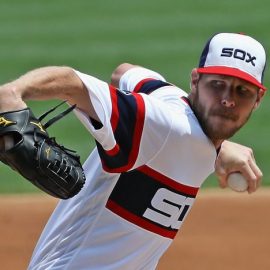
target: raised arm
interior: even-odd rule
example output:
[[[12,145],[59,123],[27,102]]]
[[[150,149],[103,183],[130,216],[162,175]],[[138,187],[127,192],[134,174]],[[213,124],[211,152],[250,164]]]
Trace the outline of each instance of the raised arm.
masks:
[[[67,67],[47,67],[34,70],[26,74],[14,81],[0,87],[0,111],[1,115],[0,136],[0,160],[12,168],[36,186],[47,193],[58,198],[67,199],[76,195],[81,189],[85,182],[85,175],[78,155],[74,152],[57,143],[56,139],[50,137],[46,129],[60,117],[69,111],[69,109],[52,118],[44,124],[40,123],[43,118],[37,118],[26,104],[25,100],[39,100],[58,99],[65,100],[71,104],[75,104],[92,118],[97,117],[94,111],[86,89],[74,70]]]
[[[120,79],[125,72],[132,68],[137,67],[139,66],[128,63],[123,63],[116,67],[116,68],[113,72],[111,76],[111,84],[116,87],[118,88],[119,86]]]
[[[26,107],[25,101],[30,100],[43,100],[56,99],[65,100],[71,104],[76,104],[78,108],[79,108],[93,118],[99,120],[90,101],[87,90],[82,82],[71,67],[44,67],[42,68],[36,69],[27,73],[16,80],[1,86],[0,89],[0,111],[2,112],[25,108]]]

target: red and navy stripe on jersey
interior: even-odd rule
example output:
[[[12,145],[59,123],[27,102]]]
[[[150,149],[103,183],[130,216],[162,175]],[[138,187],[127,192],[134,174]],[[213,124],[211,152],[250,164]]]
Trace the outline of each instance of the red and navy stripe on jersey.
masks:
[[[145,113],[145,106],[142,97],[138,94],[128,94],[118,90],[110,85],[110,91],[112,103],[112,112],[110,121],[116,142],[115,147],[109,151],[105,151],[97,141],[97,146],[102,163],[103,169],[109,172],[121,172],[129,170],[134,164],[138,154],[141,136],[144,123]]]
[[[145,165],[139,168],[129,171],[133,166],[137,158],[142,134],[145,117],[145,105],[142,96],[138,93],[148,94],[162,87],[171,85],[168,83],[160,80],[144,79],[136,85],[133,92],[121,91],[110,85],[110,93],[112,105],[112,113],[110,121],[117,144],[111,151],[105,151],[97,141],[97,147],[102,161],[103,169],[109,172],[117,172],[121,174],[106,204],[106,208],[130,222],[142,228],[167,238],[174,238],[197,193],[198,188],[186,186],[177,182]],[[158,196],[162,191],[173,195],[173,201],[164,200]],[[160,215],[162,219],[167,221],[165,223],[151,218],[151,214],[147,216],[147,211]],[[166,204],[163,211],[157,205],[153,205],[153,200],[154,196],[156,200],[161,200],[161,204]],[[175,210],[177,217],[170,213],[165,212],[167,208]]]
[[[100,144],[96,142],[99,153],[101,158],[103,169],[109,172],[123,172],[132,168],[136,160],[138,154],[145,116],[145,107],[143,99],[138,93],[148,94],[161,87],[171,85],[168,83],[160,80],[146,79],[137,84],[133,92],[121,91],[110,85],[110,92],[112,105],[111,124],[116,142],[115,147],[109,151],[105,151]]]
[[[122,173],[107,202],[106,207],[118,215],[134,224],[147,230],[165,237],[173,239],[176,235],[179,228],[191,205],[183,203],[189,198],[195,198],[198,191],[198,188],[186,186],[175,181],[155,171],[147,166],[143,166],[130,172]],[[178,211],[178,215],[174,223],[179,223],[177,227],[172,226],[170,222],[172,218],[166,210],[162,211],[162,205],[160,209],[156,209],[152,202],[159,190],[166,190],[166,192],[171,192],[177,199],[172,202],[165,199],[161,202],[164,206],[164,208],[169,207],[176,209]],[[159,222],[159,220],[152,220],[145,215],[147,208],[154,212],[158,211],[158,214],[167,222]]]
[[[134,92],[140,93],[149,94],[155,90],[156,90],[164,86],[168,86],[172,85],[170,83],[159,80],[155,80],[150,78],[147,78],[139,82],[136,86],[134,90]]]

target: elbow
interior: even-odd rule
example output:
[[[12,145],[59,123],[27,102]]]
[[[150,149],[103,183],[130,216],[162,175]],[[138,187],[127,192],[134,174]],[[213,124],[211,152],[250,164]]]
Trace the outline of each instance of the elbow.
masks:
[[[123,63],[119,65],[118,65],[112,73],[111,78],[111,84],[116,87],[119,87],[119,83],[122,76],[125,72],[132,68],[136,67],[136,65],[131,64],[127,63]]]

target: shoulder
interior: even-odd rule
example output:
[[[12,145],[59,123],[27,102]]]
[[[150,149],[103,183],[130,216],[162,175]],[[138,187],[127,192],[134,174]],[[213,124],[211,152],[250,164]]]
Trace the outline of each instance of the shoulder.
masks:
[[[148,80],[158,80],[164,82],[166,82],[165,78],[160,74],[159,73],[143,67],[137,66],[132,66],[131,68],[127,69],[123,72],[119,78],[119,84],[116,86],[120,89],[122,89],[127,90],[132,92],[137,87],[143,83]]]

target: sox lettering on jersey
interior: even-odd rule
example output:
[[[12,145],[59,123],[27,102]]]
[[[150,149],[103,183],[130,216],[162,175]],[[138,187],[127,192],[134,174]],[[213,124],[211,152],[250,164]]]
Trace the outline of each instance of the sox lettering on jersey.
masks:
[[[143,215],[146,218],[162,225],[168,227],[175,229],[179,229],[183,220],[189,209],[192,203],[193,199],[184,196],[173,192],[169,190],[164,188],[160,188],[156,193],[153,198],[151,202],[151,208],[147,208]]]
[[[198,188],[186,186],[171,179],[157,172],[146,166],[141,167],[141,168],[124,173],[122,173],[109,198],[106,207],[116,214],[129,221],[147,230],[168,238],[174,238],[184,219],[191,207],[197,194]]]

